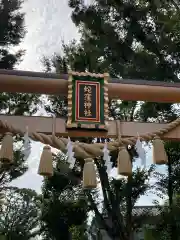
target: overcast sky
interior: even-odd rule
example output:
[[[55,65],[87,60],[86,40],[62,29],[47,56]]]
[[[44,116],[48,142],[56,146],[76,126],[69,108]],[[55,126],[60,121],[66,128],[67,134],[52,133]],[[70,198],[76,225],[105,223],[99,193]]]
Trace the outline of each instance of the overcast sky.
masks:
[[[42,65],[40,61],[43,55],[50,56],[55,52],[57,53],[61,51],[61,41],[63,40],[67,43],[73,39],[78,39],[79,35],[77,30],[71,20],[71,9],[68,7],[67,0],[26,0],[26,2],[23,9],[26,14],[25,20],[25,24],[28,32],[21,47],[26,50],[26,53],[23,61],[18,68],[24,70],[39,71],[43,71]],[[40,193],[42,181],[42,177],[37,174],[37,170],[39,162],[40,155],[43,147],[41,143],[32,143],[32,152],[29,158],[29,171],[23,175],[20,179],[16,180],[13,184],[17,186],[27,188],[32,188]],[[154,198],[154,196],[150,195],[148,197],[144,196],[138,201],[138,205],[151,205]],[[149,150],[148,164],[150,164],[152,159],[151,152]],[[114,170],[114,174],[116,175],[116,171]]]
[[[67,5],[68,0],[25,0],[23,9],[26,14],[25,20],[25,24],[27,28],[27,34],[24,41],[21,46],[26,50],[26,54],[23,61],[19,67],[22,69],[37,71],[42,70],[42,65],[40,64],[40,60],[43,55],[50,56],[55,52],[61,52],[61,43],[63,39],[67,43],[73,39],[78,39],[78,32],[75,26],[71,20],[71,10]]]

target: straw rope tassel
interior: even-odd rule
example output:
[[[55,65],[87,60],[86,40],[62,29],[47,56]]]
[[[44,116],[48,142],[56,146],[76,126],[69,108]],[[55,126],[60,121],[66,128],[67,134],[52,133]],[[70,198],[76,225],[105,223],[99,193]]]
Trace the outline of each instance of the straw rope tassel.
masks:
[[[156,136],[153,141],[153,160],[154,164],[163,165],[161,164],[166,164],[168,161],[166,152],[164,148],[164,144],[162,140],[161,141],[160,137]]]
[[[45,147],[44,145],[43,151],[41,155],[40,163],[39,165],[38,174],[44,176],[50,177],[53,176],[53,169],[52,156],[51,147],[47,145]],[[56,116],[52,114],[52,138],[55,138],[56,128]]]
[[[12,163],[13,161],[13,137],[12,133],[8,132],[7,132],[4,137],[2,141],[2,144],[0,152],[0,158],[1,162],[6,163]]]
[[[83,172],[83,188],[85,189],[89,189],[96,188],[97,186],[96,172],[94,163],[92,158],[89,158],[85,159],[85,162]]]
[[[120,145],[119,150],[117,161],[117,170],[118,174],[126,176],[128,176],[132,174],[132,165],[131,161],[130,156],[125,146],[122,145],[121,137],[120,124],[120,123],[117,119],[116,123],[118,139]]]
[[[117,161],[118,173],[118,174],[126,176],[128,176],[132,174],[132,165],[131,161],[130,156],[125,146],[121,146],[123,147],[119,147],[119,152]]]
[[[38,174],[44,176],[49,177],[53,176],[53,170],[52,155],[50,146],[46,146],[48,145],[44,146],[43,151],[41,155],[40,163],[39,165]]]

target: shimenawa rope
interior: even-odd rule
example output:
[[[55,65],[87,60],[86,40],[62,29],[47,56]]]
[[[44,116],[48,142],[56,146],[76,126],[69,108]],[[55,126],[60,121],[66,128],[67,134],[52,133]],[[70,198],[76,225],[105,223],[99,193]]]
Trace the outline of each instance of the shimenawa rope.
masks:
[[[103,155],[102,149],[103,149],[104,145],[105,144],[101,143],[88,144],[80,142],[76,142],[73,144],[74,148],[73,150],[75,153],[75,157],[78,158],[92,158]],[[59,149],[63,152],[66,152],[66,147],[68,140],[69,139],[63,138],[57,138],[54,134],[50,135],[48,135],[41,133],[33,132],[29,132],[29,136],[32,140],[41,142],[42,143],[47,144],[55,148]],[[157,136],[162,137],[164,134],[169,132],[175,128],[179,125],[180,125],[180,119],[176,119],[176,120],[170,123],[164,128],[158,131],[152,133],[148,133],[144,135],[141,135],[140,138],[143,141],[148,141],[152,140]],[[135,145],[136,141],[137,141],[137,137],[130,137],[128,138],[120,138],[107,144],[109,150],[112,151],[118,149],[120,145]],[[16,128],[5,121],[0,120],[0,127],[4,129],[6,132],[10,132],[15,135],[18,134],[23,137],[24,133],[21,129]]]

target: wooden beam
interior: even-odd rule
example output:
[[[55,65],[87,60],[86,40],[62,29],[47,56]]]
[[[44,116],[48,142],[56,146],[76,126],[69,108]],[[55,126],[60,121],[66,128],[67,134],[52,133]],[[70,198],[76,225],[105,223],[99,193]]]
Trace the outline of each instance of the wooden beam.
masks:
[[[43,133],[47,134],[51,134],[52,132],[52,118],[50,117],[40,117],[32,116],[34,117],[20,116],[16,116],[0,115],[0,120],[5,121],[10,124],[17,128],[22,130],[24,132],[27,125],[29,127],[29,131],[34,131]],[[67,132],[65,125],[65,120],[61,118],[57,118],[56,121],[56,134],[57,136],[61,136],[68,137],[66,136],[75,137],[86,137],[90,136],[95,137],[108,137],[115,138],[117,133],[116,132],[116,125],[115,121],[109,121],[109,130],[107,134],[104,133],[99,131],[92,131],[94,132],[86,131],[75,131],[77,130]],[[143,135],[149,132],[149,133],[160,130],[161,129],[167,126],[165,125],[167,124],[150,123],[134,122],[121,122],[121,133],[122,137],[128,137],[137,136],[137,132],[141,135]],[[180,126],[175,129],[169,133],[164,135],[164,139],[167,140],[174,140],[179,141],[180,139]],[[0,131],[2,133],[7,130],[1,128]]]
[[[161,102],[165,102],[180,103],[180,83],[167,83],[152,81],[141,80],[121,79],[110,79],[108,86],[109,98],[118,98],[124,100],[130,100],[134,101],[141,100],[139,101]],[[27,93],[46,94],[67,95],[67,75],[63,74],[59,75],[50,73],[40,73],[24,71],[0,70],[0,92],[10,92],[14,93],[18,92]]]

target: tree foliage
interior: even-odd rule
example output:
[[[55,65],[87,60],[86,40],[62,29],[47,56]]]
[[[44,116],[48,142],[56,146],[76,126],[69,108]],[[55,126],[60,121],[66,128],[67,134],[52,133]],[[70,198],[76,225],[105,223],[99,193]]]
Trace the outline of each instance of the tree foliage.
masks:
[[[175,239],[179,239],[180,232],[179,223],[180,225],[179,210],[180,212],[179,203],[179,195],[176,195],[175,194],[173,203],[170,207],[168,201],[165,201],[163,206],[160,207],[160,214],[158,217],[157,225],[155,227],[152,232],[154,239],[167,240]]]
[[[148,192],[150,186],[148,181],[153,170],[152,166],[149,171],[143,170],[143,171],[138,168],[134,171],[132,176],[127,178],[117,178],[113,177],[109,179],[104,164],[103,160],[99,161],[99,160],[95,160],[101,185],[102,197],[97,197],[97,192],[95,195],[90,192],[86,192],[88,200],[90,204],[91,208],[95,215],[95,222],[99,229],[104,229],[107,233],[108,236],[112,239],[129,239],[132,231],[136,229],[141,225],[145,218],[145,215],[143,219],[142,216],[137,216],[134,220],[132,217],[132,210],[140,197]],[[96,232],[94,228],[92,234]],[[100,209],[104,209],[101,211]]]
[[[28,189],[6,188],[5,193],[5,199],[3,204],[0,210],[0,235],[5,237],[5,239],[21,240],[28,240],[37,235],[39,235],[39,231],[40,223],[39,219],[41,200],[40,196],[38,196],[36,192],[32,190]]]
[[[20,150],[16,150],[15,152],[14,150],[14,155],[13,164],[3,163],[1,163],[0,168],[0,192],[6,188],[8,183],[9,183],[14,179],[23,175],[26,171],[28,167],[24,160]]]
[[[137,78],[170,81],[179,81],[177,76],[179,57],[179,34],[177,34],[179,27],[179,9],[174,5],[174,1],[122,1],[116,1],[110,0],[106,1],[96,0],[89,5],[85,1],[73,0],[69,0],[69,6],[73,9],[72,18],[73,22],[80,28],[84,36],[83,46],[90,46],[89,51],[95,53],[99,52],[98,56],[95,59],[99,60],[100,54],[104,60],[103,62],[111,62],[113,66],[112,70],[111,65],[107,64],[110,74],[116,76],[120,74],[123,77]]]
[[[172,187],[174,194],[172,195],[176,195],[180,193],[180,181],[179,177],[180,171],[179,163],[180,157],[180,143],[178,142],[166,142],[165,146],[168,157],[171,164],[172,171],[171,174],[171,181]],[[167,170],[163,173],[155,173],[155,176],[158,180],[156,186],[156,191],[160,192],[162,194],[162,198],[168,195],[169,181],[168,169],[165,169]]]
[[[69,169],[68,165],[65,161],[64,156],[61,154],[54,158],[54,160],[56,163],[54,169],[54,176],[44,181],[43,190],[43,195],[44,197],[42,211],[42,218],[41,216],[42,224],[45,229],[44,235],[44,239],[69,239],[82,236],[85,240],[85,224],[87,217],[88,207],[83,194],[82,189],[81,182],[79,178],[79,173],[74,169],[73,171]],[[76,238],[77,240],[80,238]]]
[[[22,13],[21,8],[23,1],[21,0],[1,0],[0,5],[0,58],[0,68],[3,69],[12,69],[20,60],[24,52],[24,51],[20,50],[13,53],[12,48],[12,47],[17,46],[18,46],[24,37],[26,32],[24,24],[24,13]]]

